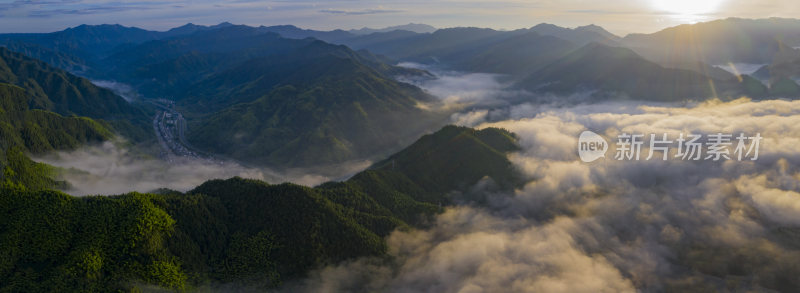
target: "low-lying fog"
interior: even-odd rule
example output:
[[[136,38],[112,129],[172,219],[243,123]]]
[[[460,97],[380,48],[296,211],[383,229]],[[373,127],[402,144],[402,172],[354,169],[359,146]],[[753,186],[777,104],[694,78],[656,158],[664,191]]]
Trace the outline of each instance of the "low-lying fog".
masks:
[[[523,188],[507,195],[475,190],[487,198],[488,206],[465,205],[448,208],[431,229],[420,231],[397,231],[388,238],[392,262],[367,258],[319,269],[310,278],[287,285],[286,291],[316,292],[365,291],[412,292],[625,292],[697,289],[718,290],[764,290],[764,286],[775,288],[798,288],[800,271],[800,147],[800,101],[739,99],[731,102],[712,101],[697,103],[669,104],[626,102],[578,103],[570,105],[547,103],[525,103],[496,108],[477,107],[452,115],[453,123],[480,128],[500,126],[517,134],[524,149],[510,156],[517,169],[530,180]],[[760,133],[762,137],[758,160],[691,161],[671,160],[615,161],[612,154],[594,163],[581,163],[577,154],[577,138],[584,129],[598,132],[613,144],[618,133],[656,134],[667,133],[674,139],[679,134]],[[463,94],[462,90],[447,91],[449,85],[486,83],[487,76],[464,75],[462,80],[441,79],[417,84],[449,100],[495,101],[507,94],[502,87],[490,86]],[[566,98],[578,102],[589,94]],[[478,98],[470,94],[480,90]]]
[[[149,192],[159,188],[167,188],[184,192],[192,189],[210,179],[225,179],[236,176],[262,180],[271,183],[291,182],[302,185],[313,186],[327,181],[339,179],[355,173],[371,165],[370,161],[356,161],[330,166],[316,168],[312,171],[308,169],[295,169],[279,172],[264,168],[245,167],[235,162],[225,162],[186,158],[177,158],[170,162],[130,152],[118,143],[106,142],[100,145],[87,146],[74,151],[54,153],[34,160],[70,170],[61,175],[73,188],[66,191],[73,195],[90,195],[101,194],[105,195],[120,194],[134,191]]]
[[[448,208],[429,230],[395,231],[388,239],[392,261],[364,258],[315,270],[308,279],[286,284],[286,292],[386,291],[391,292],[616,292],[659,291],[704,285],[708,290],[763,290],[762,285],[774,288],[800,287],[800,167],[800,101],[740,99],[728,102],[715,101],[681,104],[618,102],[575,103],[571,105],[544,103],[510,103],[505,97],[535,96],[507,91],[494,75],[435,72],[440,78],[413,82],[463,111],[452,115],[453,123],[480,128],[501,127],[518,134],[523,149],[509,156],[517,169],[529,179],[523,188],[509,194],[492,193],[476,187],[473,192],[483,194],[488,206],[463,205]],[[616,161],[611,155],[592,163],[581,163],[577,154],[577,138],[585,129],[597,132],[613,143],[619,133],[656,134],[667,133],[674,139],[678,134],[759,133],[762,137],[758,160],[686,161],[678,159],[662,160]],[[95,182],[75,181],[81,193],[109,193],[165,187],[186,190],[209,178],[238,175],[275,182],[289,177],[236,166],[159,165],[155,162],[132,162],[119,158],[125,155],[111,145],[61,155],[68,165],[92,172]],[[312,184],[326,179],[306,174],[295,182]],[[61,166],[60,161],[46,161]]]
[[[92,80],[91,82],[95,85],[99,87],[105,88],[110,90],[124,99],[129,102],[139,99],[139,95],[137,91],[131,86],[127,84],[115,81],[107,80]]]

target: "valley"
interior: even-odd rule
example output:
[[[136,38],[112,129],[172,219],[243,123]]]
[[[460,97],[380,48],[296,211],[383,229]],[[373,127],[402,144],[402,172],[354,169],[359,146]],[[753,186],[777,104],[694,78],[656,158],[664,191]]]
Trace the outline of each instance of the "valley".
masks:
[[[235,24],[185,25],[157,30],[114,24],[83,24],[46,33],[0,33],[0,292],[723,292],[798,292],[800,283],[800,151],[795,146],[800,135],[800,20],[777,18],[746,19],[731,17],[663,28],[655,32],[618,35],[598,25],[561,26],[547,23],[516,25],[513,29],[470,26],[435,27],[418,23],[380,28],[358,27],[315,29],[286,25]],[[684,132],[707,138],[715,134],[757,134],[762,144],[756,160],[679,160]],[[611,154],[629,147],[623,138],[657,133],[676,141],[640,141],[640,152],[654,151],[657,143],[679,148],[660,148],[664,159],[620,160]],[[391,18],[408,12],[401,9],[345,10],[314,8],[310,15],[348,19]],[[580,161],[580,136],[589,130],[604,147],[594,162]],[[732,140],[700,142],[709,149],[733,148]],[[68,10],[62,13],[85,17],[117,12]],[[296,7],[281,2],[274,10],[290,14]],[[57,5],[93,5],[94,1],[65,1]],[[119,10],[160,5],[144,1]],[[157,25],[186,23],[179,17]],[[597,12],[569,10],[583,17]],[[261,5],[240,0],[229,5]],[[51,16],[37,15],[43,26]]]
[[[163,99],[148,100],[148,102],[156,106],[159,110],[157,111],[153,120],[153,126],[155,134],[162,149],[160,156],[169,162],[175,161],[175,157],[183,157],[191,159],[203,159],[213,163],[212,158],[200,154],[192,149],[186,141],[185,135],[186,131],[186,122],[182,115],[174,109],[174,102]]]

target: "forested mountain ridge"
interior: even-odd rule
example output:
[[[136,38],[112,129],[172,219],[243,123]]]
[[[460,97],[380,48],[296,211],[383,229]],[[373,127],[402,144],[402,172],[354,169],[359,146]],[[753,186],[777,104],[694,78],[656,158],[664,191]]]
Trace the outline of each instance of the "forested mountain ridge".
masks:
[[[173,98],[178,108],[189,121],[188,141],[200,150],[259,165],[267,165],[277,168],[323,165],[384,155],[410,142],[419,134],[442,123],[446,115],[422,109],[419,104],[436,103],[434,98],[415,86],[394,80],[394,75],[425,75],[423,71],[403,68],[384,63],[381,57],[364,52],[356,52],[343,45],[333,45],[314,39],[287,39],[259,28],[231,25],[219,29],[200,31],[190,35],[151,41],[119,51],[108,58],[110,64],[117,64],[111,70],[115,76],[146,89],[145,94]]]
[[[113,135],[108,124],[98,122],[86,117],[65,117],[49,111],[38,109],[31,109],[29,105],[35,98],[29,95],[25,89],[17,86],[5,83],[0,83],[0,171],[0,185],[17,188],[34,190],[50,188],[64,188],[66,183],[57,181],[55,169],[44,164],[33,162],[28,158],[26,154],[42,154],[49,151],[73,149],[87,143],[97,143],[111,138]]]
[[[392,66],[382,57],[313,39],[289,39],[269,31],[276,28],[222,24],[214,27],[188,26],[162,33],[117,26],[83,26],[51,34],[5,35],[8,46],[34,53],[62,54],[66,60],[70,56],[89,56],[84,59],[75,57],[75,62],[85,61],[92,71],[89,75],[130,84],[144,97],[172,99],[189,123],[188,140],[201,150],[261,165],[269,164],[279,168],[327,164],[384,155],[410,142],[420,133],[440,126],[447,114],[423,110],[419,105],[435,101],[432,97],[414,86],[393,80],[395,75],[426,75],[425,71]],[[128,112],[135,110],[122,100],[117,101],[105,96],[100,100],[78,87],[57,88],[54,84],[52,89],[43,86],[45,93],[56,93],[58,97],[79,96],[72,103],[51,103],[42,95],[40,107],[66,115],[73,114],[110,120],[117,130],[137,130],[135,126],[115,124],[124,121],[132,121],[140,130],[148,127],[149,119]],[[63,43],[85,44],[104,43],[96,49],[77,53],[64,49]],[[74,79],[72,83],[81,83],[93,88],[88,80]],[[297,93],[286,95],[281,89],[294,88]],[[74,61],[69,59],[57,64],[66,66]],[[42,61],[35,66],[51,70]],[[87,99],[94,108],[80,104]],[[69,105],[70,109],[54,108],[61,105]],[[238,127],[227,130],[228,122]],[[145,134],[124,134],[139,138]],[[110,91],[102,90],[100,94],[112,95]],[[109,117],[98,117],[99,112]]]
[[[73,75],[63,70],[52,67],[46,63],[0,47],[0,82],[16,85],[25,89],[26,93],[30,98],[27,103],[30,108],[51,111],[66,116],[81,116],[105,120],[120,134],[134,141],[150,140],[153,136],[149,127],[149,118],[144,110],[140,107],[130,103],[110,90],[96,86],[87,79]]]
[[[253,162],[282,166],[304,166],[333,163],[357,158],[359,154],[372,153],[402,145],[414,135],[443,119],[440,115],[418,108],[419,104],[433,101],[418,88],[382,77],[380,73],[352,59],[328,55],[292,64],[297,73],[280,77],[285,83],[268,86],[270,75],[279,74],[283,71],[273,73],[272,69],[279,65],[270,60],[253,60],[246,66],[255,77],[246,79],[253,82],[240,84],[245,85],[237,93],[231,96],[244,101],[207,116],[192,126],[188,135],[190,142],[200,148]],[[215,100],[199,100],[191,107],[196,108],[211,104]],[[223,75],[214,82],[225,82],[231,75]],[[252,88],[263,89],[274,88],[265,94]],[[233,70],[233,74],[241,75],[245,70]],[[251,102],[248,97],[259,97]]]
[[[331,182],[313,188],[284,183],[275,185],[260,181],[237,178],[209,181],[186,193],[163,190],[156,194],[132,194],[77,198],[51,191],[0,190],[0,244],[9,250],[0,265],[0,290],[23,291],[75,290],[80,291],[129,290],[153,285],[178,290],[205,287],[267,289],[304,275],[314,268],[361,256],[385,257],[387,248],[383,238],[396,229],[408,229],[412,226],[425,226],[443,205],[455,200],[453,192],[463,192],[486,177],[502,182],[515,182],[514,178],[501,178],[498,174],[515,174],[505,154],[518,148],[514,135],[503,130],[490,128],[479,131],[467,128],[449,126],[424,138],[389,160],[408,168],[394,168],[379,164],[344,182]],[[459,167],[463,170],[453,174],[448,182],[458,182],[431,188],[430,182],[421,181],[410,173],[419,168],[441,173],[450,172],[448,164],[454,160],[471,161],[476,157],[483,158]],[[454,151],[448,158],[419,161],[415,159],[441,153],[443,147]],[[46,270],[34,269],[46,265]]]
[[[299,69],[303,66],[312,64],[317,58],[330,55],[351,59],[385,75],[406,74],[422,74],[418,71],[385,64],[385,60],[366,52],[356,52],[343,45],[334,45],[311,38],[303,39],[291,39],[254,27],[231,25],[216,29],[203,30],[193,34],[161,40],[155,40],[138,45],[121,48],[102,62],[110,65],[105,69],[111,76],[140,88],[144,95],[158,97],[171,97],[177,100],[189,99],[185,104],[190,104],[206,98],[220,100],[217,96],[230,97],[239,88],[249,88],[253,91],[261,91],[256,97],[264,94],[275,84],[312,81],[323,73]],[[258,79],[263,79],[257,87],[246,85]],[[236,98],[239,102],[255,99],[252,95],[246,98]]]
[[[148,117],[143,109],[130,103],[107,89],[97,87],[88,80],[53,67],[41,61],[27,57],[4,48],[0,49],[0,110],[3,114],[0,118],[0,166],[3,172],[1,181],[3,185],[34,190],[48,188],[64,188],[66,183],[55,180],[56,170],[49,166],[34,162],[28,158],[30,154],[38,155],[57,150],[71,150],[86,144],[96,143],[110,139],[116,135],[121,135],[135,142],[147,140],[152,137]]]
[[[71,74],[59,69],[54,68],[43,62],[11,51],[5,48],[0,47],[0,82],[10,83],[25,88],[34,98],[31,102],[31,106],[65,115],[76,115],[104,119],[112,119],[142,114],[141,110],[131,105],[126,101],[109,90],[95,86],[88,80]]]

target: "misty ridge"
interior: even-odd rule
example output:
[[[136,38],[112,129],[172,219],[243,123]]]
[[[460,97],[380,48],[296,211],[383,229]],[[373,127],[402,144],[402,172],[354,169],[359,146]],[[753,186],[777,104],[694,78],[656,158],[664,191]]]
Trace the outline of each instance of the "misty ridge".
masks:
[[[512,31],[474,28],[433,29],[422,24],[382,29],[315,31],[290,26],[192,25],[158,33],[119,25],[83,26],[49,34],[0,35],[1,78],[0,135],[0,212],[9,215],[0,226],[0,245],[7,253],[0,269],[0,287],[12,291],[47,291],[60,287],[82,291],[140,290],[281,292],[795,292],[800,286],[800,113],[799,35],[786,28],[800,28],[800,22],[780,19],[748,20],[734,18],[618,37],[597,26],[566,28],[544,24]],[[589,164],[579,160],[577,138],[589,129],[613,144],[621,133],[648,134],[760,134],[759,160],[679,160],[674,148],[667,153],[670,160],[615,160],[611,154]],[[181,154],[162,148],[166,143],[204,153],[208,157]],[[712,36],[718,37],[694,44],[670,43],[671,39]],[[160,125],[170,125],[169,134],[159,133]]]

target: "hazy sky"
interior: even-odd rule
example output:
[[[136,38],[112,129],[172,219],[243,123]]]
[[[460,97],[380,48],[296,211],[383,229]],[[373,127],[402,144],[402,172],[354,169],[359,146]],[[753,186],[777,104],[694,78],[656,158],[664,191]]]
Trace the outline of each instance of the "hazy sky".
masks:
[[[134,1],[114,0],[0,0],[0,32],[44,32],[55,31],[81,24],[116,23],[156,30],[163,30],[190,22],[198,24],[214,24],[225,21],[237,24],[260,25],[293,24],[301,27],[317,29],[381,27],[412,22],[429,24],[438,27],[473,26],[506,29],[526,28],[544,22],[570,27],[591,24],[601,25],[614,33],[622,35],[633,32],[651,32],[674,25],[728,17],[761,18],[772,17],[800,17],[800,1],[794,0],[581,0],[453,1],[447,0],[373,1],[351,0],[319,1],[298,0],[290,1],[263,1],[245,0],[223,1],[201,0],[138,0]]]

